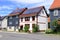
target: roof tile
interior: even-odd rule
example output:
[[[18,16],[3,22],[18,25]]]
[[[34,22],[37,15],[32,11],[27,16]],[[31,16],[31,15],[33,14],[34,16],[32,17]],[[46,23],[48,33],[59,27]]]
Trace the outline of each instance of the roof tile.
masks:
[[[60,8],[60,0],[54,0],[53,4],[51,5],[50,9]]]

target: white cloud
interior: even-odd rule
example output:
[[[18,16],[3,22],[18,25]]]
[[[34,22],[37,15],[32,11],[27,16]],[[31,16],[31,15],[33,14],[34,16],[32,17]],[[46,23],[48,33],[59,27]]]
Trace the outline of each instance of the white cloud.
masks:
[[[6,11],[0,11],[0,15],[3,16],[5,16],[12,12],[13,11],[9,11],[5,10]]]
[[[45,0],[8,0],[11,1],[19,3],[29,3],[29,4],[33,3],[37,3],[47,1]]]
[[[29,7],[30,8],[35,7],[44,6],[48,9],[53,2],[52,0],[48,0],[42,3],[38,3],[33,6]]]
[[[6,6],[0,6],[0,10],[5,9],[14,9],[12,7]]]
[[[8,0],[16,3],[21,3],[24,4],[25,2],[26,5],[24,5],[29,7],[28,5],[33,4],[37,4],[35,5],[30,7],[35,7],[39,6],[43,5],[41,6],[45,6],[50,5],[47,7],[51,7],[50,6],[53,2],[55,0]],[[20,4],[17,5],[19,6]]]

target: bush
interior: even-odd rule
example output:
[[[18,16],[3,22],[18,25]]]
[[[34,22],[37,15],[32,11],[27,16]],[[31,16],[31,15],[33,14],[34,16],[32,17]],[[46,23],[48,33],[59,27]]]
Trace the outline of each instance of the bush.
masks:
[[[17,30],[20,32],[20,29]]]
[[[28,32],[29,30],[29,26],[26,25],[24,28],[24,32]]]
[[[3,31],[7,31],[7,28],[2,28]]]
[[[55,33],[53,30],[49,29],[48,29],[44,32],[47,34],[51,34]]]
[[[60,32],[60,24],[58,24],[58,20],[56,19],[57,20],[53,20],[52,25],[54,28],[54,30],[52,31],[56,32]]]
[[[33,31],[34,32],[38,32],[39,28],[38,25],[34,25],[32,32]]]

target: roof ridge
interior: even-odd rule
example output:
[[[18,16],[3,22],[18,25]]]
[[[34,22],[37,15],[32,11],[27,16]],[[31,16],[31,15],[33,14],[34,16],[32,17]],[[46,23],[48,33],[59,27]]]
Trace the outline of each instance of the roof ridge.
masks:
[[[44,6],[40,6],[38,7],[28,8],[30,9],[41,8],[45,7]]]

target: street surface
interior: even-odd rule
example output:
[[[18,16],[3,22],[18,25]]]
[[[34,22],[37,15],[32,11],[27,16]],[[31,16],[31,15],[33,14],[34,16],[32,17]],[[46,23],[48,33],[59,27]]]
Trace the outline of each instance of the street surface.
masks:
[[[30,34],[24,33],[14,33],[10,32],[12,33],[8,32],[0,32],[0,40],[60,40],[60,36],[58,35],[51,35],[49,34],[50,35],[39,33]]]

